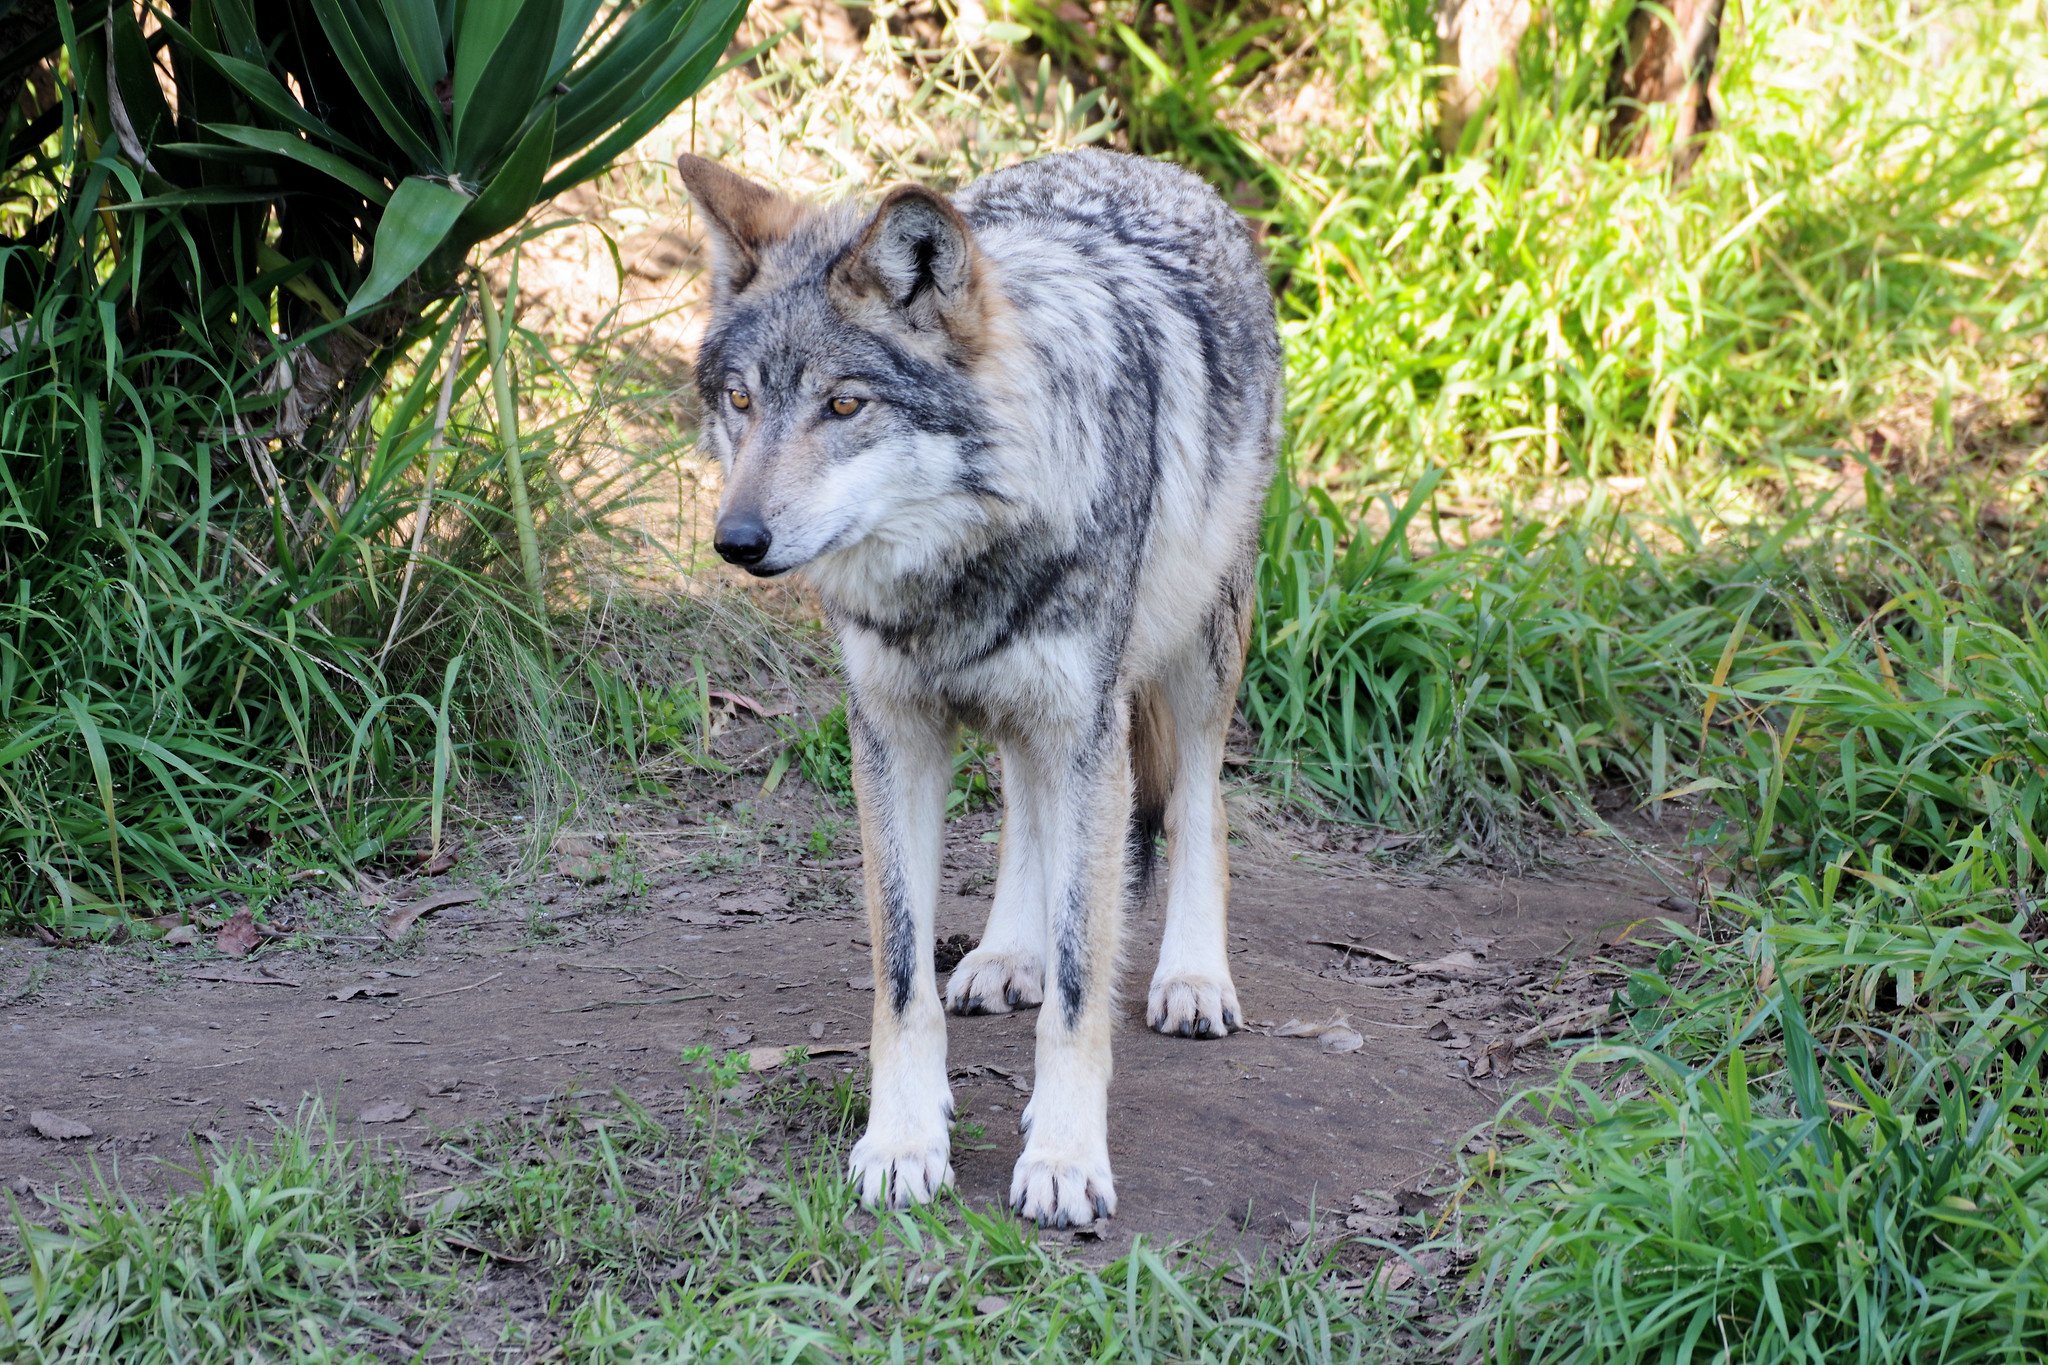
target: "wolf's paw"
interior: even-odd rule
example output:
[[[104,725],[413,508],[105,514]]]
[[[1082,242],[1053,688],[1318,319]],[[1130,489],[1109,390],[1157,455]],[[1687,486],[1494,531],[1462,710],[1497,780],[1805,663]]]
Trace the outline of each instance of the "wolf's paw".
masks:
[[[1183,973],[1154,978],[1148,994],[1147,1022],[1152,1029],[1165,1034],[1196,1038],[1221,1038],[1241,1026],[1242,1013],[1229,975]]]
[[[947,1010],[960,1015],[1005,1014],[1017,1007],[1036,1006],[1042,1002],[1043,965],[1038,955],[979,949],[964,956],[949,977],[946,994]]]
[[[1062,1228],[1085,1225],[1114,1214],[1116,1203],[1114,1183],[1106,1153],[1035,1155],[1029,1146],[1014,1169],[1010,1205],[1021,1217],[1033,1220],[1042,1227]]]
[[[953,1183],[954,1175],[949,1159],[949,1137],[943,1121],[932,1134],[916,1133],[901,1125],[903,1131],[890,1131],[873,1123],[852,1150],[849,1163],[851,1175],[859,1184],[861,1202],[865,1207],[901,1209],[930,1201],[940,1190]]]

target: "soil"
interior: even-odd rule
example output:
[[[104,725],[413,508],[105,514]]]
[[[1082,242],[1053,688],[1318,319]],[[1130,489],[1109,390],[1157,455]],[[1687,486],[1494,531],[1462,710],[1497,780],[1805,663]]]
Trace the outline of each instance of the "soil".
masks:
[[[486,869],[390,883],[378,911],[465,886],[486,894],[427,914],[401,943],[385,943],[363,909],[348,934],[286,933],[238,960],[199,946],[56,947],[18,939],[0,946],[0,1035],[0,1174],[17,1193],[76,1193],[90,1162],[142,1199],[159,1196],[192,1156],[190,1141],[261,1136],[317,1095],[347,1127],[404,1111],[360,1132],[414,1151],[462,1124],[540,1108],[562,1095],[625,1093],[653,1112],[680,1111],[690,1080],[677,1059],[686,1048],[810,1047],[813,1076],[860,1075],[873,995],[855,855],[817,861],[793,852],[717,873],[732,826],[643,809],[649,827],[562,849],[555,873],[505,886]],[[1251,1028],[1218,1042],[1162,1037],[1145,1028],[1141,1013],[1162,911],[1157,896],[1131,915],[1111,1111],[1111,1144],[1120,1208],[1091,1250],[1108,1255],[1134,1237],[1298,1242],[1310,1224],[1385,1236],[1465,1140],[1557,1058],[1546,1039],[1507,1044],[1549,1018],[1581,1042],[1622,975],[1602,965],[1686,910],[1617,842],[1585,839],[1575,860],[1520,877],[1470,870],[1403,871],[1383,855],[1238,850],[1230,906],[1233,973]],[[971,1205],[1001,1205],[1021,1143],[1015,1124],[1031,1085],[1033,1014],[950,1019],[958,1189]],[[953,822],[937,934],[956,954],[980,932],[993,875],[992,812]],[[37,1133],[37,1113],[90,1126],[91,1136],[60,1141]],[[1286,1036],[1335,1020],[1355,1032],[1322,1036]],[[775,825],[773,802],[744,817]]]

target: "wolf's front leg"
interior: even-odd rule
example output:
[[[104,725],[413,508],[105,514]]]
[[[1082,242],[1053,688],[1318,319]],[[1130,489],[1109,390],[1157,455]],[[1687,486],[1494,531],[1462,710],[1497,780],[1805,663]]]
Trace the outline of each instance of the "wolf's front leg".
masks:
[[[1107,1104],[1111,1069],[1112,995],[1125,880],[1126,832],[1131,796],[1126,707],[1120,697],[1077,744],[1064,754],[1046,754],[1036,769],[1044,785],[1035,808],[1048,813],[1043,853],[1046,876],[1045,998],[1038,1017],[1034,1093],[1022,1119],[1028,1138],[1013,1175],[1011,1204],[1022,1216],[1056,1227],[1085,1224],[1114,1213],[1116,1198],[1107,1149]]]
[[[850,1165],[865,1205],[899,1207],[928,1200],[954,1179],[949,1160],[949,1123],[953,1109],[946,1069],[945,1023],[933,969],[933,926],[941,859],[944,805],[955,726],[927,710],[888,699],[865,700],[851,690],[847,709],[864,856],[864,875],[875,986],[871,1051],[871,1103],[867,1130],[851,1152]]]

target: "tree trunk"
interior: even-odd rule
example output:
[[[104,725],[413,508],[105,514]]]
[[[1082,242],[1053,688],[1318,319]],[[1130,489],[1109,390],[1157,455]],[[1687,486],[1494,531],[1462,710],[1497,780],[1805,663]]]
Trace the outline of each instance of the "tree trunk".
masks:
[[[1649,106],[1661,103],[1675,105],[1678,114],[1670,151],[1673,182],[1684,179],[1699,154],[1702,137],[1717,125],[1710,90],[1718,51],[1719,29],[1725,0],[1668,0],[1662,5],[1639,4],[1629,17],[1624,46],[1616,52],[1606,92],[1611,115],[1603,142],[1608,154],[1641,159],[1650,149]]]
[[[1516,50],[1532,19],[1531,0],[1437,0],[1436,13],[1439,64],[1453,69],[1439,88],[1438,141],[1447,156],[1456,150],[1467,125],[1504,72],[1512,70]]]

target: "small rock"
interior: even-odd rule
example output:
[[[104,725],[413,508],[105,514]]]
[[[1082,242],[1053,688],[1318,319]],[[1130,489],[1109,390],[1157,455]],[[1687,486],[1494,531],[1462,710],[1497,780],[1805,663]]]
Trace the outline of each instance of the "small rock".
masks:
[[[850,988],[859,991],[873,991],[875,987],[875,980],[873,976],[850,978],[848,984]]]
[[[396,1122],[411,1118],[415,1111],[411,1104],[401,1101],[384,1101],[365,1107],[359,1114],[359,1120],[364,1123],[378,1124]]]
[[[475,1196],[467,1190],[458,1189],[445,1194],[431,1206],[428,1212],[428,1217],[443,1218],[452,1216],[474,1201]]]
[[[77,1140],[94,1136],[94,1129],[85,1123],[44,1110],[36,1110],[29,1115],[29,1122],[33,1130],[45,1139],[56,1141]]]
[[[826,1030],[823,1022],[814,1022],[809,1026],[808,1033],[810,1038],[814,1040],[823,1040]]]
[[[1323,1032],[1317,1041],[1324,1052],[1342,1053],[1359,1050],[1363,1045],[1363,1037],[1352,1028],[1334,1024]]]

